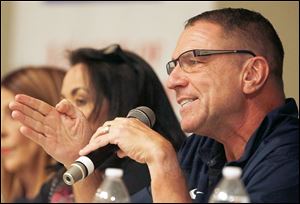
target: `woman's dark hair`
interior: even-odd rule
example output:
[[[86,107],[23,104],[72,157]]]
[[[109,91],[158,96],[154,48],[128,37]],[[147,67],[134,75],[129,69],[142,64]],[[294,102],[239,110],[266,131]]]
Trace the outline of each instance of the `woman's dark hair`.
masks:
[[[162,85],[160,81],[150,65],[139,56],[129,51],[122,50],[119,45],[112,45],[106,48],[98,50],[90,48],[82,48],[70,52],[70,62],[72,66],[81,63],[87,65],[91,86],[97,93],[95,97],[95,106],[92,112],[91,118],[96,119],[99,115],[102,103],[103,97],[107,98],[109,102],[109,120],[113,119],[116,117],[126,117],[126,116],[130,110],[139,106],[146,106],[150,108],[155,112],[156,118],[156,122],[153,128],[155,130],[167,138],[173,145],[177,151],[185,137],[185,135],[181,130],[180,126]]]

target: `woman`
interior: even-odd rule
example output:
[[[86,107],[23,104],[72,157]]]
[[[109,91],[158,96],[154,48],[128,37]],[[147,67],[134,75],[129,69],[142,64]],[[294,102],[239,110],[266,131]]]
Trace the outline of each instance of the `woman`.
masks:
[[[65,71],[54,67],[43,66],[37,67],[28,66],[30,67],[24,67],[5,76],[1,82],[1,183],[1,192],[5,202],[22,202],[29,201],[37,195],[42,185],[51,175],[51,171],[48,167],[55,161],[38,145],[22,135],[19,131],[21,124],[11,118],[11,112],[8,106],[9,102],[14,100],[14,95],[21,93],[26,94],[41,100],[45,101],[50,104],[54,105],[59,101],[60,95],[60,91]]]
[[[48,111],[44,114],[46,119],[38,121],[47,123],[51,126],[56,127],[54,131],[59,132],[59,137],[55,138],[46,135],[40,140],[32,139],[36,141],[44,147],[50,155],[67,167],[77,159],[79,150],[87,144],[91,136],[105,121],[113,119],[116,117],[125,117],[131,109],[141,106],[147,106],[155,112],[156,118],[156,122],[153,129],[166,136],[177,150],[185,138],[163,88],[158,78],[149,64],[145,62],[142,58],[131,52],[122,50],[119,45],[112,45],[104,49],[98,50],[90,48],[83,48],[70,52],[70,57],[71,67],[65,77],[61,93],[62,97],[68,100],[63,100],[57,105],[55,109],[43,103],[39,107],[44,106]],[[124,182],[128,189],[133,201],[141,201],[135,199],[134,195],[145,187],[149,185],[150,181],[150,177],[148,169],[146,165],[138,163],[128,158],[119,159],[115,154],[106,160],[93,175],[91,175],[84,181],[79,182],[73,186],[76,202],[90,202],[95,192],[96,188],[100,185],[102,178],[102,171],[107,167],[118,167],[123,169],[124,173]],[[33,135],[38,136],[37,132],[43,132],[47,130],[43,129],[36,130],[34,126],[22,122],[32,128],[22,133],[30,138]],[[26,104],[31,109],[30,113],[24,113],[20,109],[12,107],[13,110],[18,110],[14,118],[23,121],[17,116],[21,113],[27,115],[36,114],[44,111],[35,109]],[[76,110],[68,111],[75,106],[81,111],[76,113]],[[83,129],[77,129],[78,126],[82,127],[86,125],[90,127]],[[84,123],[82,113],[88,121],[88,124]],[[54,113],[56,110],[61,114]],[[67,134],[65,131],[68,125]],[[36,105],[41,102],[36,101]],[[52,121],[51,118],[57,118]]]

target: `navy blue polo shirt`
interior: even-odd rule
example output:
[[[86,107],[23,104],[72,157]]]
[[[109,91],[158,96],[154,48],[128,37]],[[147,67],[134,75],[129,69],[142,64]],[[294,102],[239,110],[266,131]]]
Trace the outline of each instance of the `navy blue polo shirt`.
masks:
[[[266,116],[259,127],[251,137],[246,145],[244,154],[239,160],[230,162],[226,161],[223,145],[208,137],[193,135],[187,138],[181,148],[178,154],[180,165],[186,177],[187,182],[190,194],[194,202],[207,202],[211,193],[221,178],[221,171],[224,166],[240,166],[243,170],[242,179],[252,202],[267,202],[274,203],[299,202],[299,122],[297,105],[293,99],[287,99],[285,105],[274,110]],[[131,196],[132,202],[152,202],[150,186]]]
[[[297,105],[293,99],[287,99],[285,104],[269,113],[264,119],[259,127],[251,137],[246,145],[244,153],[239,160],[230,162],[226,161],[223,145],[207,137],[193,135],[188,138],[183,145],[179,154],[179,162],[186,177],[190,194],[194,202],[207,202],[212,191],[221,178],[221,171],[224,166],[240,166],[243,170],[242,179],[252,202],[299,202],[299,122]]]

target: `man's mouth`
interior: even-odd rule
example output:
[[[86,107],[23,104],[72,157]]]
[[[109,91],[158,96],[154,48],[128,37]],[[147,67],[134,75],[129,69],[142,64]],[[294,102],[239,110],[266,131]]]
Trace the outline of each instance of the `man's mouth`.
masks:
[[[183,107],[194,101],[196,99],[186,99],[180,102],[180,106]]]

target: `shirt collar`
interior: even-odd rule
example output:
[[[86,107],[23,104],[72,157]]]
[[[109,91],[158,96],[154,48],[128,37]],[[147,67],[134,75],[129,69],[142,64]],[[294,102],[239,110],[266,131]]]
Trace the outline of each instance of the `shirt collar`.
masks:
[[[240,159],[236,161],[230,162],[230,165],[235,165],[239,163],[238,167],[239,166],[243,166],[243,162],[245,164],[250,157],[257,149],[263,140],[268,140],[272,138],[273,136],[274,135],[270,134],[275,128],[275,127],[279,125],[277,124],[282,121],[282,116],[285,117],[298,117],[298,109],[295,101],[293,98],[289,98],[285,100],[285,104],[275,109],[266,115],[266,116],[257,130],[253,133],[248,142],[246,145],[244,153]]]

